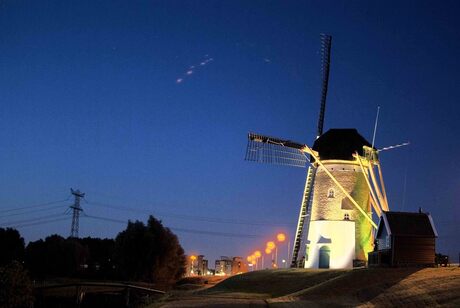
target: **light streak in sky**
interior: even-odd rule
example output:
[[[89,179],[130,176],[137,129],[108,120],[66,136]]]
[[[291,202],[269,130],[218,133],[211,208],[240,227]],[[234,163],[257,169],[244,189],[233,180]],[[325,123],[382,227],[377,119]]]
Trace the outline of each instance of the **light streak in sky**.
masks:
[[[186,78],[187,78],[194,74],[196,70],[200,68],[205,66],[215,60],[212,58],[208,56],[210,55],[205,55],[204,58],[206,59],[202,60],[199,64],[189,66],[189,67],[184,74],[176,79],[176,84],[179,84],[184,82]]]

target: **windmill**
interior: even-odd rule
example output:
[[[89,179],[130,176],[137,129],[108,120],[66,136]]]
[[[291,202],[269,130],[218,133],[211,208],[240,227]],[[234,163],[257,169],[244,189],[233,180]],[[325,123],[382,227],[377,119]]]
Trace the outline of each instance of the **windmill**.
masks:
[[[372,251],[373,239],[373,228],[377,227],[372,217],[373,211],[380,217],[382,210],[389,211],[388,203],[378,156],[378,151],[354,129],[331,129],[323,133],[324,119],[328,86],[332,36],[321,34],[322,69],[322,81],[320,107],[317,129],[317,137],[312,147],[292,141],[253,133],[248,133],[248,143],[245,160],[299,167],[308,167],[305,186],[299,213],[292,254],[291,267],[324,268],[349,268],[358,263],[366,262],[368,252]],[[302,252],[303,258],[299,257]]]

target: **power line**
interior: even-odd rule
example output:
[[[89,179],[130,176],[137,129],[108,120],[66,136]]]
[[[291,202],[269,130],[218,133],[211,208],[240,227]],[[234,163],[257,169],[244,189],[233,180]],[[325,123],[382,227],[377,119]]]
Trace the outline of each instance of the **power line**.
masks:
[[[109,218],[99,216],[89,215],[84,212],[83,213],[83,217],[95,219],[107,221],[111,222],[127,224],[129,222],[126,220],[121,220]]]
[[[58,213],[58,214],[42,216],[29,219],[20,220],[3,223],[0,225],[5,226],[12,226],[19,225],[24,223],[33,222],[37,222],[41,220],[46,220],[46,219],[58,217],[63,216],[68,216],[63,213]]]
[[[66,218],[62,218],[49,220],[38,222],[34,222],[26,224],[18,225],[14,227],[16,228],[21,228],[31,226],[41,225],[50,223],[55,222],[61,221],[68,220],[68,217],[64,217]]]
[[[236,237],[240,238],[244,237],[249,238],[256,238],[261,237],[260,235],[250,234],[245,234],[229,233],[223,232],[205,231],[199,230],[187,229],[171,227],[172,228],[168,228],[177,232],[182,232],[200,234],[216,236],[231,237]]]
[[[17,208],[13,208],[0,210],[0,213],[3,213],[17,211],[25,209],[42,207],[46,207],[45,206],[54,204],[67,201],[69,200],[70,196],[65,199],[53,201],[32,205]]]
[[[259,235],[249,234],[228,233],[224,232],[208,231],[202,230],[188,229],[172,227],[166,227],[177,232],[193,233],[198,234],[227,237],[250,238],[255,238],[260,237]],[[95,219],[112,222],[119,223],[127,224],[128,222],[129,221],[107,218],[105,217],[90,215],[85,214],[87,213],[83,213],[83,217]]]
[[[56,205],[45,208],[43,208],[32,210],[28,210],[27,212],[13,213],[5,215],[0,215],[0,219],[7,217],[22,215],[38,212],[43,212],[48,211],[54,209],[61,208],[64,206],[60,205]]]
[[[163,217],[168,217],[186,220],[200,221],[205,222],[217,223],[232,224],[248,225],[271,226],[292,226],[292,223],[272,223],[268,222],[243,220],[229,219],[225,219],[213,217],[199,216],[192,215],[176,214],[168,213],[160,211],[155,211],[153,212]],[[87,203],[94,205],[114,209],[122,211],[128,211],[132,212],[146,214],[152,214],[152,211],[136,209],[125,207],[119,206],[115,206],[103,203],[91,201],[88,201],[85,199]]]

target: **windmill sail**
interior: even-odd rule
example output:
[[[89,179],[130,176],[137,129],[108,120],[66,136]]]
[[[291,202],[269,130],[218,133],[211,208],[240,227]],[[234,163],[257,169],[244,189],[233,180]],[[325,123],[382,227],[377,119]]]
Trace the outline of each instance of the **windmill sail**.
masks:
[[[304,168],[309,164],[309,160],[305,153],[306,145],[287,140],[249,133],[248,138],[248,142],[245,160],[259,162],[300,167]],[[308,169],[306,182],[300,210],[292,254],[291,266],[295,267],[299,266],[303,267],[303,262],[299,262],[302,245],[306,238],[305,234],[308,233],[310,221],[309,216],[311,205],[316,172],[315,165]],[[317,127],[317,139],[323,134],[324,121],[328,88],[330,64],[331,46],[332,36],[321,34],[321,43],[322,65],[321,67],[322,79],[320,105],[320,109]]]
[[[308,228],[308,218],[310,213],[310,209],[311,197],[313,189],[313,185],[315,178],[316,174],[316,170],[312,165],[308,169],[305,187],[300,209],[293,248],[293,252],[291,263],[291,267],[302,267],[304,264],[299,264],[298,259],[300,249],[302,245],[303,239],[302,235],[304,228]]]
[[[305,168],[308,163],[307,156],[302,151],[305,145],[293,141],[270,137],[258,134],[250,133],[248,135],[248,142],[245,160],[250,161],[266,163],[299,167]]]
[[[313,185],[316,174],[316,169],[309,168],[307,174],[305,187],[299,215],[292,254],[291,267],[303,267],[303,264],[298,261],[303,241],[305,241],[308,236],[308,229],[310,221],[310,216],[307,215],[310,211],[310,206],[312,198]],[[323,134],[325,111],[326,109],[326,101],[328,89],[330,65],[331,45],[332,39],[331,35],[321,34],[321,47],[322,65],[321,63],[322,80],[320,102],[320,109],[317,126],[317,139]]]
[[[318,120],[317,133],[317,137],[321,136],[323,132],[324,123],[324,119],[326,104],[326,100],[328,89],[329,77],[330,63],[331,45],[332,37],[328,35],[321,34],[321,44],[322,64],[321,68],[322,74],[322,82],[320,103],[320,111]]]

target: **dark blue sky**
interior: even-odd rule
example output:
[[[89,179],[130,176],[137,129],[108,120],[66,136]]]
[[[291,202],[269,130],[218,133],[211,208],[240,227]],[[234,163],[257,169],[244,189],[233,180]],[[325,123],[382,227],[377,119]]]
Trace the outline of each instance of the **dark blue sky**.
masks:
[[[340,1],[50,1],[11,1],[0,2],[0,203],[3,210],[67,198],[70,186],[87,193],[86,213],[117,220],[146,219],[147,213],[156,214],[167,226],[185,229],[260,236],[226,237],[176,231],[187,253],[204,253],[212,261],[219,255],[246,255],[278,231],[285,230],[293,236],[305,178],[305,170],[244,162],[246,134],[251,131],[312,143],[319,109],[320,77],[319,32],[333,35],[331,76],[325,127],[356,127],[365,138],[371,139],[377,105],[382,107],[376,142],[378,148],[410,140],[411,146],[382,153],[381,160],[392,210],[416,210],[420,207],[432,213],[439,232],[438,250],[454,255],[459,251],[459,178],[460,134],[458,92],[460,84],[458,53],[460,46],[460,4],[455,1],[432,2],[416,1],[381,1],[377,3]],[[113,237],[125,227],[121,223],[81,218],[80,236]],[[35,240],[51,233],[69,234],[70,216],[64,221],[18,228],[27,240]],[[2,224],[65,213],[69,200],[60,207],[0,213]],[[250,225],[249,220],[270,223]],[[185,74],[194,64],[193,75]],[[112,207],[124,207],[132,210],[122,211]]]

